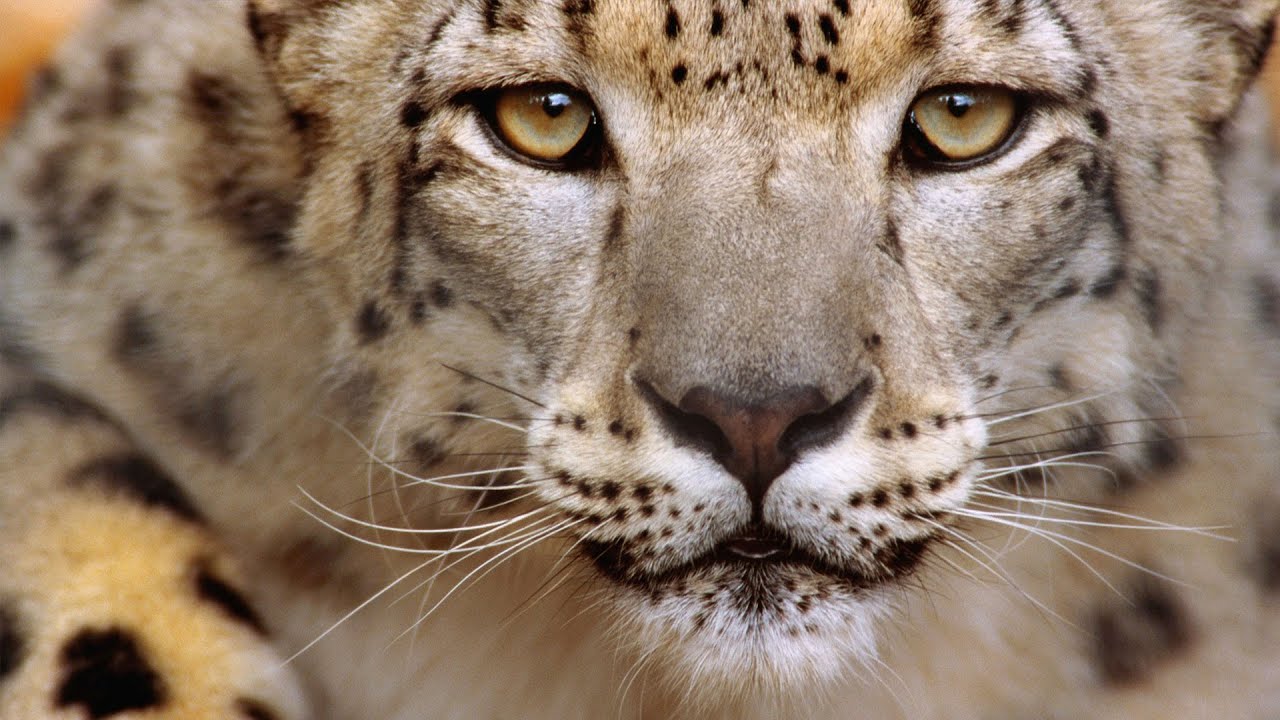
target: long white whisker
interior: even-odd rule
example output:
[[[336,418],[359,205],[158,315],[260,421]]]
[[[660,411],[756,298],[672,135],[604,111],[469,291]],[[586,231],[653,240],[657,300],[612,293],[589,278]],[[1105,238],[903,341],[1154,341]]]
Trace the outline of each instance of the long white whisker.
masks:
[[[1147,567],[1077,538],[1042,528],[1031,526],[1001,518],[989,517],[980,511],[957,510],[955,514],[1033,533],[1053,544],[1076,560],[1092,574],[1121,598],[1126,597],[1109,580],[1078,553],[1069,547],[1068,543],[1097,553],[1131,568],[1178,585],[1185,585],[1185,583],[1157,572]]]
[[[281,663],[282,666],[286,666],[321,641],[349,619],[374,602],[404,580],[427,566],[433,561],[429,560],[420,564],[398,577],[382,589],[375,593],[336,621],[329,627]]]
[[[472,419],[482,421],[522,433],[526,432],[526,428],[520,426],[512,423],[482,415],[472,413],[455,411],[453,412],[436,412],[421,414],[420,417],[447,417]]]
[[[1021,596],[1041,611],[1070,627],[1076,628],[1076,625],[1024,590],[1001,565],[998,558],[993,555],[990,550],[977,541],[954,529],[941,524],[937,524],[943,531],[972,547],[988,559],[991,564],[986,563],[953,541],[946,541],[948,546],[961,553],[1005,582]]]
[[[477,490],[476,486],[464,485],[451,485],[437,481],[485,475],[504,472],[524,471],[535,469],[535,466],[525,465],[513,466],[450,474],[426,478],[419,477],[400,469],[393,464],[380,457],[367,445],[341,424],[329,419],[324,419],[329,422],[358,446],[370,460],[384,467],[392,473],[410,480],[412,484],[429,484],[446,489]],[[484,489],[496,489],[494,488],[480,488]]]
[[[1005,507],[989,503],[969,502],[970,507],[984,508],[983,513],[985,517],[1000,517],[1016,519],[1033,517],[1037,522],[1053,524],[1123,530],[1130,530],[1152,532],[1176,532],[1190,534],[1218,540],[1229,540],[1230,538],[1215,534],[1211,531],[1226,529],[1226,527],[1188,527],[1164,524],[1123,524],[1081,520],[1069,518],[1061,518],[1044,515],[1029,516],[1024,513],[1009,510]]]
[[[1104,392],[1080,398],[1047,405],[995,419],[988,422],[988,426],[994,426],[1018,419],[1052,411],[1084,404],[1114,394],[1113,392]]]
[[[1142,523],[1148,523],[1153,526],[1173,530],[1185,530],[1185,527],[1144,517],[1105,508],[1046,498],[1038,498],[1021,496],[991,488],[982,488],[974,494],[996,498],[1017,499],[1022,501],[1049,506],[1083,514],[1097,514]],[[1231,526],[1212,526],[1198,529],[1209,531],[1231,529]],[[1235,538],[1218,536],[1210,536],[1219,539],[1235,543]]]
[[[489,573],[484,568],[496,569],[496,563],[500,563],[526,549],[562,531],[581,523],[586,520],[567,520],[550,527],[535,535],[525,543],[508,548],[490,558],[469,572],[461,579],[418,619],[392,641],[398,641],[418,627],[434,614],[436,610],[452,596],[466,586],[473,577],[478,581]],[[485,572],[476,577],[481,571]]]
[[[398,603],[423,588],[429,589],[439,577],[484,551],[498,547],[517,545],[547,529],[549,522],[553,524],[563,521],[550,514],[548,516],[536,519],[521,527],[517,528],[497,539],[481,545],[470,545],[471,540],[449,548],[448,553],[455,555],[462,554],[435,570],[431,576],[409,589],[393,602]]]
[[[529,516],[539,510],[532,511],[513,517],[470,526],[464,525],[445,528],[412,528],[389,526],[362,520],[348,515],[328,506],[316,498],[303,488],[299,487],[299,491],[310,501],[328,513],[346,522],[359,526],[387,532],[417,535],[452,534],[481,530],[502,526]]]

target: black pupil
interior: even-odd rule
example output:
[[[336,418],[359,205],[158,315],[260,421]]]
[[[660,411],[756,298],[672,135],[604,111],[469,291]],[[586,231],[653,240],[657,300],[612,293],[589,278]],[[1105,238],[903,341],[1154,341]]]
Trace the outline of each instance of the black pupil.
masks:
[[[962,118],[977,102],[972,96],[959,94],[956,95],[949,95],[945,97],[945,101],[948,111],[956,118]]]
[[[547,116],[553,119],[558,118],[566,109],[572,103],[572,99],[565,93],[549,93],[542,98],[542,108]]]

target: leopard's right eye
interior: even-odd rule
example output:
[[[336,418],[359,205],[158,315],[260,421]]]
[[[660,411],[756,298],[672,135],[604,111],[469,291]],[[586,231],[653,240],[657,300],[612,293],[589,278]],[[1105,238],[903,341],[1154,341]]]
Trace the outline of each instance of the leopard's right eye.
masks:
[[[567,169],[586,164],[597,147],[600,133],[598,117],[593,104],[584,93],[563,85],[528,85],[497,90],[490,94],[485,109],[486,118],[497,139],[511,152],[538,165]]]
[[[907,116],[904,131],[905,148],[911,159],[937,167],[964,167],[994,155],[1006,145],[1019,126],[1023,115],[1022,103],[1015,93],[1002,88],[975,86],[949,86],[925,92],[914,101]]]

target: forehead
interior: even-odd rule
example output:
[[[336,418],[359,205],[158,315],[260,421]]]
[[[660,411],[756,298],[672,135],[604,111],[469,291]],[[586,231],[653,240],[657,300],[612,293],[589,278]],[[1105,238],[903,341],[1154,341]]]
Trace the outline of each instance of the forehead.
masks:
[[[790,100],[819,96],[823,102],[871,95],[886,87],[964,83],[997,84],[1067,97],[1078,92],[1088,75],[1072,22],[1051,0],[482,0],[473,8],[484,39],[467,45],[472,52],[485,54],[468,67],[488,66],[495,75],[492,85],[521,80],[553,80],[588,85],[602,77],[644,89],[668,103],[705,102],[705,93]]]

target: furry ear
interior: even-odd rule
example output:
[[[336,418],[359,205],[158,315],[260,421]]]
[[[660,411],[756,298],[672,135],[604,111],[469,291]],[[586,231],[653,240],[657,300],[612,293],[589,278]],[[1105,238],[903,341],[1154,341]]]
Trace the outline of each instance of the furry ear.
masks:
[[[290,27],[309,3],[302,0],[247,0],[247,24],[258,52],[269,62],[278,57],[281,47]]]
[[[1175,11],[1188,17],[1193,25],[1200,30],[1201,46],[1183,56],[1182,62],[1200,63],[1204,74],[1202,80],[1215,89],[1206,93],[1200,120],[1210,126],[1219,125],[1233,116],[1242,96],[1253,84],[1272,48],[1280,5],[1280,0],[1171,0]]]

